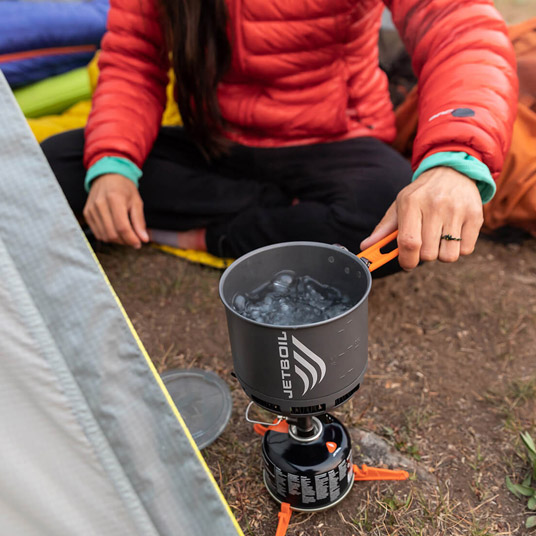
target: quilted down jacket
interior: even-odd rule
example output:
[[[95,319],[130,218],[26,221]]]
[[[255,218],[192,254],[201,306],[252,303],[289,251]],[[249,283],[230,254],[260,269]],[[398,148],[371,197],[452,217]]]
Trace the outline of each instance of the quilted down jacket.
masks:
[[[394,22],[412,58],[420,89],[419,129],[414,146],[414,168],[425,157],[439,151],[465,151],[483,161],[494,175],[500,171],[510,140],[517,99],[517,83],[514,53],[503,21],[490,0],[272,0],[227,0],[233,44],[232,67],[218,87],[218,96],[222,114],[232,127],[231,139],[246,145],[271,147],[332,141],[361,136],[373,136],[390,143],[395,137],[394,118],[385,76],[378,66],[378,35],[384,3],[391,10]],[[101,73],[86,131],[85,166],[90,166],[105,155],[126,157],[141,167],[157,135],[166,99],[165,91],[169,64],[158,14],[157,0],[111,0],[107,33],[103,39],[100,60]]]

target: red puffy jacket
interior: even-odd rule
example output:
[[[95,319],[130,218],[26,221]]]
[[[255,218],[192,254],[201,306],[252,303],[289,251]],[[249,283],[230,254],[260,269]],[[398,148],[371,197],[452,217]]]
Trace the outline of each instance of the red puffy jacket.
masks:
[[[395,135],[394,118],[384,73],[379,69],[377,41],[383,4],[380,0],[227,0],[231,29],[234,37],[232,67],[218,87],[221,114],[233,127],[232,139],[246,145],[271,147],[331,141],[361,136],[373,136],[390,143]],[[514,53],[503,21],[493,6],[493,0],[384,0],[392,12],[394,22],[412,58],[420,89],[420,124],[414,147],[414,167],[426,156],[439,151],[465,151],[485,162],[494,175],[500,171],[510,141],[517,100],[517,83]],[[128,158],[141,167],[157,135],[166,99],[165,90],[169,65],[157,9],[157,0],[111,0],[107,33],[103,40],[99,65],[101,71],[86,132],[85,165],[89,167],[103,156],[120,156]]]

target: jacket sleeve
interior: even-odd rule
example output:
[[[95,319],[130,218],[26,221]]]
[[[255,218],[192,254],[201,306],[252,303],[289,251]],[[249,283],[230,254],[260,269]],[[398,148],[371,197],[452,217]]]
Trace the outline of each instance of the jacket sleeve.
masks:
[[[100,73],[85,134],[84,165],[88,168],[102,157],[111,156],[127,158],[141,168],[157,136],[166,100],[167,74],[169,63],[155,0],[111,0],[107,23],[107,32],[103,39],[99,62]]]
[[[385,0],[386,5],[391,9],[394,23],[412,59],[413,68],[418,78],[419,92],[419,124],[414,146],[412,163],[414,170],[426,156],[443,151],[464,151],[484,162],[494,177],[499,174],[510,144],[517,103],[518,86],[514,50],[508,38],[506,25],[490,0]]]

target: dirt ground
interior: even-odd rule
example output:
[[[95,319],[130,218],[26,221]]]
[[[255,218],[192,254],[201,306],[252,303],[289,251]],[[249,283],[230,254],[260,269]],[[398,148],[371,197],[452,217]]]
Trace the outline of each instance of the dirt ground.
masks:
[[[369,303],[369,366],[361,390],[335,413],[352,430],[368,430],[382,437],[404,455],[414,459],[432,476],[432,483],[419,479],[395,483],[356,483],[349,496],[336,508],[312,515],[294,514],[288,536],[385,535],[475,535],[524,534],[525,504],[505,489],[506,475],[518,482],[528,468],[518,434],[526,429],[536,438],[536,240],[528,239],[506,244],[481,239],[474,254],[452,265],[433,263],[421,266],[417,270],[374,281]],[[219,271],[189,263],[146,246],[140,253],[107,246],[97,254],[160,373],[170,368],[197,367],[214,371],[224,378],[232,390],[234,407],[231,422],[220,438],[202,451],[246,535],[275,535],[278,508],[265,491],[261,476],[261,441],[243,417],[248,400],[231,374],[232,364],[224,311],[218,296]],[[354,450],[357,464],[362,461],[357,441]]]
[[[382,438],[408,459],[415,460],[426,479],[419,477],[403,482],[358,482],[345,500],[333,509],[315,514],[293,514],[288,536],[401,535],[466,535],[473,536],[529,534],[523,525],[529,514],[525,504],[506,489],[505,476],[520,482],[529,467],[518,433],[528,430],[536,439],[536,239],[522,238],[507,243],[481,238],[474,254],[452,265],[433,263],[374,282],[369,302],[369,367],[360,391],[334,413],[352,431],[355,462],[368,461],[360,450],[359,433],[366,430]],[[279,508],[263,487],[261,472],[261,441],[243,417],[248,400],[232,375],[232,362],[223,307],[217,294],[220,271],[195,265],[145,246],[141,252],[105,246],[97,254],[160,373],[171,368],[198,367],[216,372],[231,387],[234,406],[230,424],[219,439],[202,451],[245,534],[253,536],[274,536]],[[497,4],[511,23],[536,15],[536,0],[497,0]]]

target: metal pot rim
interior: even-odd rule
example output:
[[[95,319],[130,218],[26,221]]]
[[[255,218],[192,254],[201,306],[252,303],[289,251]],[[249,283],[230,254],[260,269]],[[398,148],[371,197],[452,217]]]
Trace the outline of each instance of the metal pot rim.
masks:
[[[319,242],[307,241],[293,241],[269,245],[254,250],[245,254],[237,259],[225,270],[220,279],[219,286],[219,295],[227,311],[240,319],[253,325],[267,328],[293,330],[300,329],[312,328],[327,324],[344,317],[350,314],[364,303],[368,298],[372,284],[372,279],[371,274],[365,261],[342,246]],[[223,289],[227,278],[233,269],[255,255],[270,250],[296,246],[313,247],[319,247],[323,249],[342,253],[355,262],[359,264],[365,274],[366,280],[366,288],[358,302],[349,309],[337,316],[311,324],[287,325],[277,325],[258,322],[245,317],[236,311],[228,302],[224,296]]]

